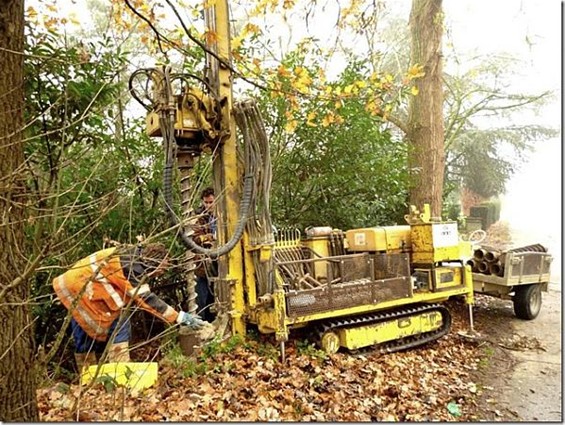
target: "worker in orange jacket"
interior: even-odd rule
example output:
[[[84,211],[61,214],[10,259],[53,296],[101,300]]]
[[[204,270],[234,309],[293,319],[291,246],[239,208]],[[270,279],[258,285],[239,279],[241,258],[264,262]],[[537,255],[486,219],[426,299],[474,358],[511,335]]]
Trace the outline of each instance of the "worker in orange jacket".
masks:
[[[75,357],[79,371],[85,366],[96,363],[96,354],[101,355],[109,341],[108,354],[108,361],[113,362],[119,361],[124,362],[130,361],[129,352],[130,325],[126,307],[132,305],[145,310],[171,324],[176,323],[186,325],[197,330],[206,324],[198,316],[182,311],[178,312],[151,292],[147,280],[163,273],[168,265],[168,251],[162,243],[153,243],[144,247],[112,248],[102,250],[80,260],[67,271],[53,280],[53,286],[58,297],[63,304],[72,314],[71,326],[73,338],[75,342]]]

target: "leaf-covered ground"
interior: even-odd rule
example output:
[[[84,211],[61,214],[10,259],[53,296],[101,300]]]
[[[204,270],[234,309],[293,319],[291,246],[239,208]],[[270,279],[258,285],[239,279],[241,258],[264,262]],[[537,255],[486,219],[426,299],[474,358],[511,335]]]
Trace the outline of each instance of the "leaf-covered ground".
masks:
[[[277,350],[270,340],[258,338],[212,347],[198,359],[192,360],[172,352],[160,360],[158,385],[140,392],[133,392],[118,388],[107,390],[99,383],[86,391],[75,384],[70,385],[56,384],[38,391],[39,404],[42,421],[241,421],[429,421],[478,421],[476,400],[478,386],[473,377],[481,365],[481,350],[477,343],[460,336],[457,332],[467,326],[466,307],[456,302],[450,302],[454,322],[451,333],[437,341],[409,351],[389,354],[379,354],[369,351],[326,355],[304,340],[293,340],[286,346],[286,363],[280,363]]]

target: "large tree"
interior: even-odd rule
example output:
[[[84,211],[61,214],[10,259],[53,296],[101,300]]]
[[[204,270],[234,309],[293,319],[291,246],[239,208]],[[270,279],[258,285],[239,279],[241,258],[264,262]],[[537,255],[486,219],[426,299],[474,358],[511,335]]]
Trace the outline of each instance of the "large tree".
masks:
[[[0,297],[0,322],[2,331],[0,335],[0,421],[38,422],[33,366],[34,349],[33,338],[33,329],[28,306],[29,287],[27,277],[29,268],[24,231],[24,225],[26,218],[25,201],[26,193],[23,169],[24,155],[22,131],[24,127],[24,81],[23,74],[24,20],[24,0],[6,0],[3,4],[0,20],[0,199]]]
[[[419,95],[411,97],[408,112],[407,139],[409,144],[408,155],[408,162],[411,176],[410,187],[410,203],[420,207],[425,203],[430,204],[432,216],[441,217],[445,159],[444,140],[443,91],[442,55],[441,50],[443,27],[442,0],[413,0],[410,18],[411,44],[411,64],[423,66],[424,76],[415,82]]]

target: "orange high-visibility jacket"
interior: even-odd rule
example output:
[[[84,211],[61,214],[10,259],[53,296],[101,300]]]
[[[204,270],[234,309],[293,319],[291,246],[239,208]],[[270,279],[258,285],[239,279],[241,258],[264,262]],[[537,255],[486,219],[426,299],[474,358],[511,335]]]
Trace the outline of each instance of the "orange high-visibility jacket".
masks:
[[[66,308],[72,310],[73,317],[87,334],[94,339],[103,341],[107,339],[109,329],[114,320],[118,318],[123,307],[127,306],[132,298],[135,305],[170,323],[174,323],[180,314],[150,291],[149,285],[145,284],[138,285],[131,282],[125,277],[119,254],[115,252],[117,248],[109,248],[92,254],[80,260],[67,271],[53,280],[53,286],[58,297]]]

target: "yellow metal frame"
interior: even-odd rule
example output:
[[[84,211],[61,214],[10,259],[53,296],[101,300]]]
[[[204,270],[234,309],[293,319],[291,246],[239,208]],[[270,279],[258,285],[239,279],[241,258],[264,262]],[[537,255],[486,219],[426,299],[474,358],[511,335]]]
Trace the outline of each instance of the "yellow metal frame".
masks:
[[[308,247],[317,254],[322,257],[329,257],[329,249],[326,237],[313,237],[308,239],[304,240],[304,246]],[[317,261],[314,265],[315,278],[319,280],[322,279],[327,279],[327,262],[323,261]]]
[[[451,296],[463,296],[467,304],[471,304],[474,302],[473,295],[473,288],[471,270],[469,266],[461,266],[456,276],[460,276],[462,280],[458,282],[451,288],[438,292],[425,292],[415,293],[410,297],[383,302],[379,303],[329,311],[315,314],[300,316],[293,318],[286,316],[286,305],[284,298],[284,292],[280,291],[277,296],[277,300],[274,306],[254,312],[253,317],[262,333],[275,333],[278,335],[288,335],[288,329],[303,327],[312,322],[321,320],[381,311],[393,308],[400,307],[412,304],[425,303],[439,303],[447,301]],[[466,272],[461,273],[462,269]],[[284,320],[280,319],[284,316]]]
[[[232,117],[233,99],[231,70],[224,65],[219,64],[218,71],[217,91],[222,107],[221,118],[222,128],[227,130],[220,155],[214,157],[214,173],[223,178],[223,191],[220,203],[220,208],[224,213],[226,227],[218,227],[219,240],[225,244],[227,235],[233,235],[235,231],[239,209],[241,171],[238,166],[237,158],[236,129],[235,121]],[[229,310],[233,334],[246,335],[246,326],[244,318],[245,309],[244,288],[243,282],[246,277],[244,266],[243,241],[228,253],[226,258],[221,258],[219,262],[219,278],[235,282],[231,287],[231,305]],[[215,29],[215,40],[212,44],[219,58],[227,63],[231,63],[230,42],[229,13],[227,0],[221,0],[214,3],[214,21],[210,30]],[[252,275],[252,270],[248,270],[247,276]],[[251,262],[246,261],[248,269]]]

